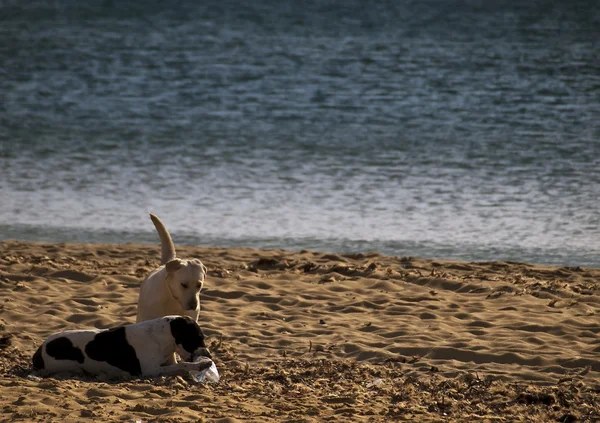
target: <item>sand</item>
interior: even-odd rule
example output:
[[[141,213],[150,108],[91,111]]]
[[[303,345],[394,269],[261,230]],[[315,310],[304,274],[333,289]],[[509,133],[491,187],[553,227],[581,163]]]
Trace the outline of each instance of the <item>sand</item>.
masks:
[[[541,266],[509,262],[473,263],[384,256],[375,253],[343,255],[301,251],[177,247],[179,257],[201,259],[210,271],[202,293],[200,321],[222,377],[218,385],[197,384],[187,377],[127,380],[108,380],[89,378],[39,378],[31,374],[30,357],[48,335],[61,330],[91,327],[103,328],[134,322],[140,282],[149,271],[159,265],[159,247],[146,245],[56,244],[9,241],[0,243],[0,421],[101,421],[152,422],[215,421],[296,422],[331,421],[489,421],[599,421],[600,413],[600,269]]]

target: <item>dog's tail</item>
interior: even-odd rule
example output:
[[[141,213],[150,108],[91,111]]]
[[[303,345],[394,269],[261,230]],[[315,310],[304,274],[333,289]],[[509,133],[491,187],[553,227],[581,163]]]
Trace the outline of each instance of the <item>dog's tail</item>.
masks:
[[[165,264],[172,260],[176,257],[175,247],[171,237],[168,231],[162,221],[154,214],[150,213],[150,217],[158,233],[161,244],[161,264]]]

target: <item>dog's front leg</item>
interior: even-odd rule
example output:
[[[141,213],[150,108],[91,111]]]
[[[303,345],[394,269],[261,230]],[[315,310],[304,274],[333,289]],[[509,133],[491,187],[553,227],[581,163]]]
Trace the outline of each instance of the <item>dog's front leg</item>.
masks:
[[[177,355],[174,353],[168,357],[168,358],[161,366],[173,365],[173,364],[177,363]]]
[[[208,359],[203,359],[196,362],[181,362],[174,364],[164,366],[160,367],[154,372],[147,375],[150,377],[154,377],[166,375],[171,375],[184,374],[190,371],[201,371],[209,368],[213,364],[212,360]]]

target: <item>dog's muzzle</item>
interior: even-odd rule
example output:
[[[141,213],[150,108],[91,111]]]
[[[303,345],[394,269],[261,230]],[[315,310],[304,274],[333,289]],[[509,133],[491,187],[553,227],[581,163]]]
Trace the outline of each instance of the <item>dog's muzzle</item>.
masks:
[[[193,356],[193,359],[196,360],[199,358],[204,357],[212,359],[212,356],[209,351],[208,348],[200,348],[196,350]]]
[[[196,310],[198,307],[198,301],[195,299],[188,301],[187,308],[188,306],[187,310],[190,311]]]

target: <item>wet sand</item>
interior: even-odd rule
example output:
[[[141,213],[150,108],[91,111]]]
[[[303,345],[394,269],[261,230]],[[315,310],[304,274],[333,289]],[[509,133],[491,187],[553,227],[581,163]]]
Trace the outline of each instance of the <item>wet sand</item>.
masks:
[[[384,256],[374,253],[344,255],[302,251],[176,247],[180,258],[200,258],[209,270],[201,298],[200,321],[222,377],[219,385],[197,384],[185,377],[139,380],[108,380],[89,378],[39,378],[30,372],[30,358],[46,336],[61,330],[92,327],[104,328],[134,322],[140,282],[159,263],[160,247],[147,245],[57,244],[9,241],[0,243],[0,421],[105,421],[148,422],[219,421],[223,422],[412,421],[595,421],[600,420],[600,269],[554,267],[508,262],[473,263]]]

